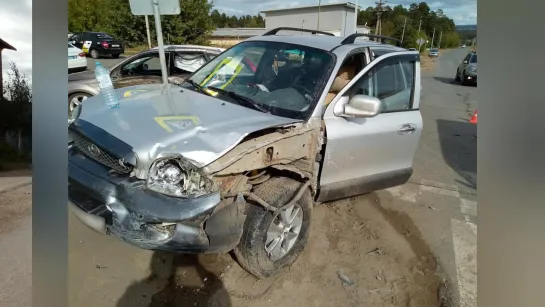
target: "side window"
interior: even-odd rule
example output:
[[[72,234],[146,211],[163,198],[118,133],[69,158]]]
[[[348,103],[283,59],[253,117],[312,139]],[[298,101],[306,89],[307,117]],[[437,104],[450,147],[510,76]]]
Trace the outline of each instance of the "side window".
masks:
[[[414,84],[414,62],[403,61],[394,57],[380,62],[364,75],[354,86],[349,92],[351,97],[358,94],[372,96],[380,99],[382,103],[381,110],[382,113],[394,112],[408,110],[412,107],[412,95]]]
[[[79,34],[76,34],[71,37],[71,41],[78,42],[81,40],[81,34],[77,33]]]
[[[192,52],[177,52],[174,56],[174,61],[173,74],[185,74],[194,72],[207,62],[204,53]]]
[[[471,54],[469,54],[465,57],[464,62],[468,62],[468,64],[471,56]]]
[[[218,54],[214,53],[207,53],[208,59],[211,60],[215,58],[215,56],[216,58]]]
[[[124,76],[144,75],[149,76],[161,76],[161,68],[159,54],[157,53],[150,53],[137,58],[125,64],[121,68],[121,75]],[[168,60],[168,54],[167,56],[167,62]]]

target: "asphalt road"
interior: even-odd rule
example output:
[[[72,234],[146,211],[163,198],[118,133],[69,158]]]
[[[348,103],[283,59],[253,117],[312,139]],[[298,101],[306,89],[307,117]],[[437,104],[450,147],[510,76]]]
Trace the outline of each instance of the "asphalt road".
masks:
[[[466,87],[452,82],[456,68],[468,51],[466,48],[444,52],[438,59],[435,71],[422,75],[423,88],[421,105],[424,127],[422,138],[414,162],[414,174],[409,183],[404,186],[376,193],[384,212],[395,212],[394,216],[385,214],[395,228],[408,223],[416,225],[416,229],[401,231],[414,252],[427,248],[436,256],[438,265],[445,277],[449,292],[460,307],[476,306],[476,233],[477,227],[476,204],[476,126],[467,123],[471,112],[477,108],[476,87]],[[84,226],[70,214],[69,226],[70,306],[136,306],[135,300],[144,300],[164,288],[168,282],[163,278],[153,278],[144,284],[139,280],[148,280],[150,263],[154,261],[154,253],[137,249],[109,237],[100,236]],[[278,297],[268,293],[269,304],[274,304],[276,299],[280,300],[280,292]],[[364,197],[351,200],[354,204],[363,203],[369,198]],[[128,292],[141,293],[141,297],[126,298]],[[102,59],[106,66],[120,60]],[[323,299],[335,293],[323,290]],[[421,237],[421,241],[413,240]],[[323,252],[317,249],[315,253]],[[237,282],[232,282],[234,288]],[[397,306],[387,304],[383,306]]]

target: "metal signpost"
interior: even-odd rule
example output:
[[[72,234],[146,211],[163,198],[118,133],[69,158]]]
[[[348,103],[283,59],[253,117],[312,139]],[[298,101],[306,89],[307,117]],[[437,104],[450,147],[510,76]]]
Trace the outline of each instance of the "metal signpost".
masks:
[[[158,44],[163,84],[168,85],[168,76],[166,68],[166,60],[164,48],[160,15],[179,15],[181,11],[180,7],[179,0],[129,0],[129,2],[132,14],[139,16],[154,15],[155,21],[157,40]]]
[[[426,40],[422,39],[424,38],[418,38],[420,39],[416,39],[418,40],[416,41],[419,47],[418,51],[419,50],[420,53],[421,47],[425,42],[426,44]]]

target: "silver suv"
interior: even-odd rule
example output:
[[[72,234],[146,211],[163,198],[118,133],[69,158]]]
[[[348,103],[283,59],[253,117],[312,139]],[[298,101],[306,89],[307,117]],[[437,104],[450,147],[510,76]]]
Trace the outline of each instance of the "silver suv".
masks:
[[[469,52],[464,59],[457,69],[455,77],[455,81],[461,81],[463,85],[473,84],[476,85],[477,83],[477,52]]]
[[[422,120],[420,112],[420,58],[417,52],[374,41],[357,39],[365,34],[338,37],[297,28],[298,35],[278,35],[279,31],[293,28],[279,28],[260,36],[251,38],[225,51],[203,66],[180,85],[148,85],[119,89],[122,98],[118,109],[105,108],[101,95],[90,98],[72,112],[69,122],[69,206],[74,214],[87,225],[102,233],[111,235],[141,248],[186,253],[225,252],[233,250],[239,262],[247,271],[260,278],[271,276],[292,264],[307,244],[314,205],[405,184],[411,176],[413,160],[422,131]]]

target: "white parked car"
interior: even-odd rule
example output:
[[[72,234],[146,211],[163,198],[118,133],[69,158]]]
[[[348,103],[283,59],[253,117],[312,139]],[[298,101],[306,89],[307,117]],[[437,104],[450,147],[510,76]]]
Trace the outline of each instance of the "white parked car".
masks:
[[[78,48],[69,43],[68,44],[68,68],[69,72],[79,71],[83,71],[87,70],[87,60],[86,56],[81,49]]]

